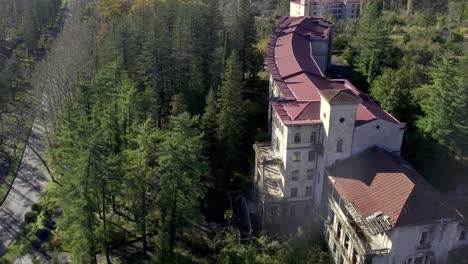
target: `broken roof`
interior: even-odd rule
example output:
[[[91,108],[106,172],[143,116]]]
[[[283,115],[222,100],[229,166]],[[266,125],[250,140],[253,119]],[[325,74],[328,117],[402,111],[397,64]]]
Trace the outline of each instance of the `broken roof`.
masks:
[[[461,215],[444,201],[440,193],[422,178],[416,171],[400,158],[394,156],[379,148],[375,147],[342,161],[337,162],[327,169],[333,186],[341,198],[348,204],[352,204],[364,218],[368,218],[377,213],[390,217],[389,221],[395,226],[403,226],[424,223],[442,219],[461,219]]]

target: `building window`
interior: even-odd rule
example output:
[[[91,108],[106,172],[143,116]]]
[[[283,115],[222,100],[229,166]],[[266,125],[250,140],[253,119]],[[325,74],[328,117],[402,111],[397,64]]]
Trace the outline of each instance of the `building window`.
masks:
[[[315,159],[315,151],[309,151],[308,156],[308,160],[310,161],[314,161]]]
[[[462,230],[460,233],[459,240],[462,241],[466,240],[467,236],[466,238],[466,230]]]
[[[305,215],[309,215],[310,211],[310,205],[306,204],[304,207],[304,209]]]
[[[290,216],[293,217],[295,216],[296,208],[296,206],[295,205],[291,205],[290,208]]]
[[[313,179],[314,175],[314,169],[308,169],[307,172],[307,179]]]
[[[340,118],[339,121],[341,123],[343,123],[345,120],[345,118]]]
[[[341,239],[341,223],[339,222],[338,221],[337,230],[336,230],[338,238]]]
[[[349,250],[350,243],[349,239],[350,240],[348,235],[346,233],[344,241],[344,245],[347,250]]]
[[[310,138],[310,143],[316,143],[317,139],[317,132],[312,132]]]
[[[423,231],[421,234],[420,241],[419,240],[419,245],[425,245],[429,244],[429,233],[427,231]]]
[[[326,113],[324,111],[323,116],[325,119],[326,117]]]
[[[336,152],[343,152],[343,139],[339,139],[337,143]]]
[[[293,162],[300,162],[300,152],[293,152]]]
[[[299,179],[299,172],[298,170],[294,170],[294,172],[293,170],[291,174],[292,178],[292,181],[298,181]]]
[[[312,187],[306,187],[306,191],[305,196],[309,197],[312,196]]]
[[[301,143],[301,135],[300,133],[296,133],[294,137],[294,143],[297,144]]]
[[[297,188],[291,188],[291,197],[297,197]]]
[[[412,263],[417,264],[424,264],[424,257],[416,257],[415,259],[414,257],[414,262]]]

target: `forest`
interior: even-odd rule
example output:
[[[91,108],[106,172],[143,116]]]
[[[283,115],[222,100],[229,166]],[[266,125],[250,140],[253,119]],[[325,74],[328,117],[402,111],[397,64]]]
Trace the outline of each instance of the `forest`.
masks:
[[[246,234],[235,228],[236,217],[229,202],[229,194],[251,189],[254,158],[252,143],[268,140],[268,74],[263,66],[266,45],[278,18],[289,13],[289,0],[68,0],[0,0],[0,179],[0,199],[18,164],[34,114],[45,120],[48,147],[44,158],[48,161],[52,180],[41,200],[25,218],[27,224],[21,236],[4,256],[0,257],[0,263],[11,263],[17,256],[30,252],[38,259],[42,251],[52,252],[54,264],[60,252],[66,252],[75,263],[334,263],[321,241],[308,234],[305,227],[289,234],[265,233]],[[468,106],[468,57],[464,40],[468,32],[468,5],[462,0],[368,0],[363,2],[362,17],[352,21],[335,21],[334,37],[333,76],[349,78],[357,87],[368,93],[388,111],[407,125],[402,153],[429,181],[442,190],[451,190],[456,184],[468,183]]]

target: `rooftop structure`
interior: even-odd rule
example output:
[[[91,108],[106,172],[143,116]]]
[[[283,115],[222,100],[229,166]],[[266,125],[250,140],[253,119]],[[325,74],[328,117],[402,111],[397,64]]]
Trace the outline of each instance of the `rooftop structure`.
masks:
[[[277,222],[290,226],[296,221],[306,221],[315,215],[326,218],[324,232],[330,249],[337,263],[444,263],[450,250],[468,243],[468,229],[464,216],[467,208],[459,197],[444,197],[430,185],[407,163],[399,157],[405,125],[384,110],[368,96],[344,79],[327,79],[327,73],[331,64],[333,33],[333,24],[324,18],[310,17],[286,17],[281,20],[268,45],[266,61],[270,72],[270,94],[269,117],[271,141],[254,145],[256,156],[255,176],[256,190],[261,198],[264,223]]]
[[[320,122],[320,105],[321,95],[333,100],[329,103],[334,103],[345,94],[349,97],[354,97],[354,100],[361,100],[358,106],[355,126],[359,126],[375,119],[381,119],[398,124],[403,124],[386,112],[367,95],[356,88],[346,79],[327,79],[324,74],[330,66],[331,54],[331,44],[327,53],[323,51],[324,47],[319,45],[321,41],[326,40],[331,43],[333,24],[322,18],[287,17],[280,22],[280,27],[275,31],[268,45],[267,58],[268,68],[279,90],[278,94],[281,98],[274,101],[273,106],[280,114],[281,119],[290,124],[298,122],[302,124]],[[331,98],[338,95],[342,95],[337,98]]]

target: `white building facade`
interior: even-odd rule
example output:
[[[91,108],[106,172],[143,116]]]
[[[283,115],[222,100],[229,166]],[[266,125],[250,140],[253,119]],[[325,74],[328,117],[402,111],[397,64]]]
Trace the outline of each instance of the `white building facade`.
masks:
[[[333,24],[323,18],[307,17],[290,17],[282,20],[270,41],[268,47],[267,62],[270,73],[270,103],[269,114],[271,142],[254,144],[256,154],[254,179],[257,192],[261,199],[264,222],[306,221],[322,214],[326,220],[324,234],[337,263],[442,263],[450,250],[465,243],[464,235],[463,216],[454,209],[443,210],[436,216],[417,217],[407,212],[421,201],[411,197],[420,196],[438,197],[436,193],[412,171],[408,172],[407,163],[392,161],[399,156],[405,125],[386,112],[367,95],[358,90],[347,80],[327,79],[324,74],[330,68],[333,36]],[[381,186],[399,186],[407,190],[406,197],[393,201],[391,196],[385,196],[395,190],[387,190]],[[357,172],[349,175],[339,167],[362,168],[374,168],[368,164],[377,164],[383,161],[387,161],[370,172]],[[401,203],[412,199],[414,204]],[[361,192],[366,193],[369,197],[359,196]],[[345,189],[355,186],[357,191]],[[363,159],[352,162],[356,157]],[[368,200],[372,206],[365,205]]]
[[[360,13],[360,0],[294,0],[290,2],[290,16],[293,17],[310,16],[329,17],[333,17],[338,20],[344,20],[353,19],[359,17]]]

